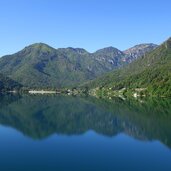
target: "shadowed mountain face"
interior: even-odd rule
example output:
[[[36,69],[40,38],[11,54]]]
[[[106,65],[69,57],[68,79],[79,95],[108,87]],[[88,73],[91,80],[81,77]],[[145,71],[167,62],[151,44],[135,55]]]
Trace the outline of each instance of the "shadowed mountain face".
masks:
[[[105,73],[123,66],[128,63],[133,61],[135,59],[129,57],[130,55],[123,52],[113,47],[110,47],[99,50],[94,53],[90,53],[83,49],[79,48],[65,48],[55,49],[45,44],[41,43],[37,43],[24,48],[24,49],[19,52],[12,55],[8,55],[0,58],[0,73],[1,73],[13,79],[23,85],[29,87],[48,88],[48,87],[52,88],[70,86],[74,86],[78,84],[86,81],[91,80]],[[133,51],[137,58],[141,55],[138,51]],[[153,50],[150,46],[146,52]],[[142,47],[141,52],[143,48],[145,47]],[[126,59],[131,58],[128,60]]]
[[[22,85],[11,79],[1,74],[0,75],[0,92],[12,90],[21,88],[22,86]]]
[[[141,102],[129,100],[115,99],[109,102],[92,98],[67,97],[55,96],[17,96],[9,95],[7,96],[2,96],[0,102],[0,124],[12,127],[22,132],[22,133],[35,139],[42,139],[54,134],[77,135],[82,134],[90,130],[93,130],[98,133],[108,136],[114,136],[120,133],[123,133],[141,140],[158,140],[171,148],[171,127],[170,123],[171,119],[171,99],[147,99]]]

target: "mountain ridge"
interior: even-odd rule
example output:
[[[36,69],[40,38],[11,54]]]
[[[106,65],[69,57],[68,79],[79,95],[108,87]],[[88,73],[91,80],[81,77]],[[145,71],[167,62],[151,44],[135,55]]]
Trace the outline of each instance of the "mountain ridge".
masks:
[[[27,87],[40,88],[58,88],[62,87],[75,86],[79,84],[87,81],[92,80],[108,72],[119,68],[132,61],[123,60],[126,56],[123,52],[116,48],[112,47],[108,47],[98,50],[94,53],[90,53],[82,48],[74,48],[70,47],[66,48],[60,48],[56,49],[44,43],[34,43],[34,44],[27,46],[20,51],[12,55],[7,55],[0,58],[0,73],[1,73],[9,77],[23,85]]]

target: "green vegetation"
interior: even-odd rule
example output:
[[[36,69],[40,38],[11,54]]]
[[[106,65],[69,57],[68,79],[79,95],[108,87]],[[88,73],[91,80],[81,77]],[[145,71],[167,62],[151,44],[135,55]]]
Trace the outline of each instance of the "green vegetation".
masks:
[[[4,76],[1,74],[0,75],[0,92],[13,91],[20,89],[22,86],[20,84],[13,80],[9,78]]]
[[[146,96],[148,95],[152,96],[169,97],[171,96],[171,67],[170,69],[171,63],[171,38],[170,38],[160,46],[153,51],[145,55],[123,68],[117,70],[113,72],[107,74],[95,80],[83,85],[91,89],[90,95],[92,91],[96,96],[104,96],[109,97],[114,96],[119,93],[119,94],[124,95]]]
[[[0,58],[0,72],[27,87],[38,88],[55,88],[68,87],[73,86],[86,81],[91,80],[102,74],[111,70],[119,66],[119,60],[114,66],[111,62],[107,62],[107,60],[113,58],[113,59],[118,58],[117,54],[119,50],[114,48],[110,49],[110,53],[106,53],[105,58],[106,61],[101,60],[101,54],[103,51],[92,54],[89,53],[83,49],[77,48],[76,49],[72,48],[58,49],[57,50],[45,44],[39,43],[40,44],[35,44],[27,47],[21,51],[13,55],[11,55]],[[119,54],[119,58],[122,58],[123,54]],[[105,48],[105,52],[107,51]]]
[[[128,63],[127,59],[129,58],[129,55],[115,48],[111,47],[106,48],[99,50],[94,53],[90,53],[83,49],[79,48],[67,48],[55,49],[45,44],[41,43],[37,43],[29,46],[17,53],[0,58],[0,73],[1,73],[9,77],[23,85],[24,87],[35,88],[52,89],[77,86],[87,81],[92,80],[105,73],[123,66]],[[141,48],[141,55],[145,50],[146,46],[140,46],[140,45],[136,48]],[[151,44],[147,44],[148,52],[154,48]],[[139,50],[137,53],[135,50],[136,58],[139,54]]]
[[[114,136],[120,133],[124,133],[141,140],[158,140],[170,147],[171,147],[171,139],[170,135],[171,131],[171,126],[170,122],[171,118],[171,99],[161,98],[151,98],[138,100],[130,99],[123,100],[119,98],[114,98],[111,100],[105,100],[89,97],[85,98],[75,97],[53,96],[47,95],[41,96],[31,96],[27,95],[19,96],[9,95],[0,97],[0,124],[12,127],[20,131],[25,135],[35,139],[41,139],[54,134],[76,135],[85,133],[90,130],[93,130],[98,133],[109,137]]]
[[[138,45],[123,52],[115,48],[110,47],[99,50],[94,53],[90,53],[83,49],[79,48],[65,48],[55,49],[43,43],[39,43],[28,46],[18,53],[0,58],[0,73],[10,78],[1,78],[0,87],[1,91],[21,88],[23,84],[22,91],[24,91],[33,88],[37,90],[56,90],[60,89],[60,92],[66,93],[74,95],[81,94],[88,94],[99,97],[108,98],[115,96],[144,96],[151,95],[149,96],[171,97],[171,71],[170,67],[171,63],[171,38],[160,46],[157,47],[153,44],[144,44]],[[138,59],[128,65],[127,64],[137,58]],[[137,57],[143,54],[145,54],[140,58]],[[108,72],[112,70],[115,71]],[[11,82],[9,81],[11,77]]]

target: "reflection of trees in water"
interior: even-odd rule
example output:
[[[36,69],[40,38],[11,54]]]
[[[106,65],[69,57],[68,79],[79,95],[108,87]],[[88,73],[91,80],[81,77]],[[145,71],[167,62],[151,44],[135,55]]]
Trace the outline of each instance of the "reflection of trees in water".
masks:
[[[44,138],[54,133],[64,134],[68,135],[75,134],[81,134],[89,130],[93,130],[100,134],[108,136],[113,136],[122,132],[139,139],[146,140],[150,140],[157,139],[161,141],[166,145],[171,146],[171,99],[147,99],[143,101],[128,100],[124,100],[116,98],[109,102],[92,98],[66,97],[60,96],[29,96],[25,95],[22,97],[9,95],[7,96],[3,96],[0,101],[0,123],[4,125],[8,125],[17,129],[29,136],[35,139],[39,139]]]

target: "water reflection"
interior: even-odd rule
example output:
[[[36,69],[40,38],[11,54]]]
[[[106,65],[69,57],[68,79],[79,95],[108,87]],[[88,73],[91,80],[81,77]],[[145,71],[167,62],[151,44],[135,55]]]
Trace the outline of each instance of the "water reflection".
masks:
[[[54,134],[77,135],[82,134],[90,130],[93,130],[99,134],[102,134],[106,136],[114,136],[120,133],[124,133],[137,139],[149,141],[154,140],[158,140],[169,147],[171,147],[171,99],[146,99],[142,101],[130,100],[124,100],[117,98],[110,101],[106,101],[92,98],[68,97],[60,96],[48,96],[10,95],[6,95],[0,97],[0,124],[3,125],[12,127],[18,130],[24,134],[34,139],[42,139]]]

